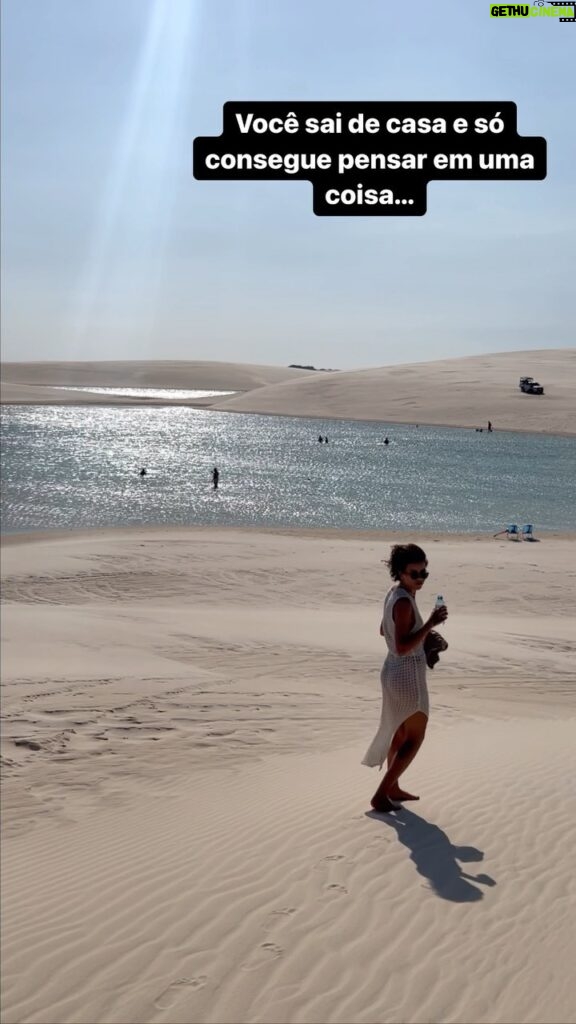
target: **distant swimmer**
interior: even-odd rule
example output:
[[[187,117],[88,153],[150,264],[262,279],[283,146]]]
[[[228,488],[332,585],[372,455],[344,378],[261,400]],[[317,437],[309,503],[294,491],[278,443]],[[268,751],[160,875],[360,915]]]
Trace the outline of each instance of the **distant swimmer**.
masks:
[[[319,443],[323,443],[324,438],[323,437],[322,435],[319,435],[318,440]]]
[[[324,443],[329,443],[329,439],[328,436],[325,436],[324,439]]]
[[[144,467],[140,469],[139,473],[140,477],[145,477],[143,476],[147,475],[147,471]]]
[[[213,489],[216,490],[218,489],[219,479],[220,474],[218,468],[214,467],[212,474]]]
[[[384,440],[384,445],[389,445],[389,439],[387,436]]]

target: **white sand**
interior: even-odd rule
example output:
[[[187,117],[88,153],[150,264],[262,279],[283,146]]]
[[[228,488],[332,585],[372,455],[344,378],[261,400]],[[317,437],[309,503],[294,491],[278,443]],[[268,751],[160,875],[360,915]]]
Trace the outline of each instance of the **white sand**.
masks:
[[[431,675],[432,715],[428,737],[406,780],[423,798],[395,816],[366,815],[378,774],[359,765],[379,717],[380,602],[388,581],[382,561],[390,545],[380,536],[239,530],[157,529],[13,539],[4,549],[4,734],[3,953],[4,1024],[187,1024],[229,1022],[293,1024],[425,1022],[562,1023],[575,1021],[576,987],[572,963],[576,928],[573,853],[576,836],[574,717],[576,627],[570,614],[574,588],[574,538],[548,537],[539,544],[479,538],[425,538],[433,575],[419,601],[425,612],[440,589],[451,607],[444,631],[451,646]]]
[[[216,399],[213,407],[231,411],[344,418],[466,427],[486,427],[489,419],[495,429],[563,434],[576,434],[576,348],[527,352],[512,352],[387,367],[336,374],[318,374],[295,381],[259,389],[240,396]],[[544,385],[544,396],[523,394],[518,387],[519,377],[530,375]]]
[[[215,390],[240,392],[278,383],[302,378],[308,375],[307,371],[285,367],[221,362],[191,361],[104,361],[100,362],[54,362],[4,363],[1,369],[0,396],[3,404],[84,404],[143,405],[143,398],[53,390],[58,387],[174,388],[189,390]],[[178,400],[169,404],[210,405],[213,399]],[[147,398],[145,404],[166,405],[167,401]]]
[[[327,418],[342,418],[469,427],[484,426],[491,420],[495,429],[563,434],[576,434],[576,348],[504,353],[335,373],[212,362],[37,363],[3,364],[1,398],[4,403],[143,404],[143,400],[54,390],[50,385],[62,384],[92,386],[189,388],[242,391],[241,395],[200,400],[177,400],[174,404],[200,405],[230,411]],[[531,375],[545,386],[544,396],[522,394],[517,386],[520,375]],[[146,399],[146,404],[169,404],[164,400]]]

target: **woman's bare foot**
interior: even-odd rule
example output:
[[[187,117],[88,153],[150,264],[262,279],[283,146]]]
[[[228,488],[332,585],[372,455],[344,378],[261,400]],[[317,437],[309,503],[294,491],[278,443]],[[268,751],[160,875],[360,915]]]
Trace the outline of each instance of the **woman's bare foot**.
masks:
[[[386,813],[392,811],[397,810],[398,806],[393,803],[386,796],[382,795],[376,799],[376,796],[372,798],[371,805],[374,811],[378,813]]]
[[[400,801],[410,801],[419,800],[420,797],[403,790],[397,785],[390,790],[389,796],[391,800]]]

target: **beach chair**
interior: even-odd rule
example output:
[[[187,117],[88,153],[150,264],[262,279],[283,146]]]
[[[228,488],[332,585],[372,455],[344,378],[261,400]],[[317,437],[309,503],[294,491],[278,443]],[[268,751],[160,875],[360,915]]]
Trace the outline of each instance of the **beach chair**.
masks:
[[[509,540],[511,537],[515,537],[518,542],[521,538],[520,531],[518,525],[514,524],[509,524],[504,529],[499,531],[492,536],[495,538],[501,536],[505,534]]]
[[[533,529],[533,525],[527,524],[522,527],[522,540],[529,540],[534,541]]]

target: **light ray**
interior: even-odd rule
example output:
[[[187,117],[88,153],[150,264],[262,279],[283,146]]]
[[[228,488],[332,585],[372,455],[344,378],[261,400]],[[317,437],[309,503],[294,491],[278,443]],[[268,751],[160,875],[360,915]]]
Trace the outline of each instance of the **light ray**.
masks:
[[[182,117],[187,68],[191,79],[201,0],[152,0],[141,48],[129,94],[122,130],[102,195],[97,225],[72,303],[71,320],[75,349],[83,348],[92,332],[100,333],[115,315],[128,326],[141,328],[155,312],[172,208],[169,165],[175,162],[174,142],[178,121]],[[132,315],[137,307],[137,326]]]

